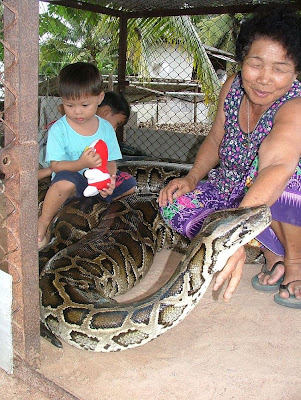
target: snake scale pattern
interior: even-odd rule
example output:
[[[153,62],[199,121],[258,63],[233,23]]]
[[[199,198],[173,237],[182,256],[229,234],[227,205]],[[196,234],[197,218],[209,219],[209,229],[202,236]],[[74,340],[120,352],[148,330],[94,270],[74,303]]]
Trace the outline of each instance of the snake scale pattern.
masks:
[[[172,231],[165,225],[158,212],[157,197],[160,189],[172,179],[187,174],[188,166],[158,162],[128,162],[120,165],[119,169],[129,172],[137,179],[137,190],[135,194],[113,202],[109,205],[97,197],[74,199],[61,208],[51,226],[51,241],[39,253],[40,268],[41,320],[55,336],[81,349],[104,352],[119,351],[142,345],[157,337],[183,320],[197,304],[207,289],[215,273],[223,268],[227,259],[232,255],[239,246],[245,244],[271,223],[270,209],[265,206],[251,208],[219,211],[208,217],[201,232],[190,242]],[[184,253],[183,258],[166,284],[154,293],[141,300],[123,303],[114,300],[114,296],[125,293],[142,280],[152,264],[155,255],[163,246]],[[42,181],[39,185],[39,201],[41,205],[49,183]]]

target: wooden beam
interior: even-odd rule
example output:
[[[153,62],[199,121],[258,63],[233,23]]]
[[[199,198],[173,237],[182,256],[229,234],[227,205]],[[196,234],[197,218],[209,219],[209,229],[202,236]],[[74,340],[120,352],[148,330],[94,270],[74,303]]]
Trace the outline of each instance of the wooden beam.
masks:
[[[128,19],[133,18],[164,17],[187,15],[198,15],[221,14],[251,13],[262,7],[268,6],[272,8],[284,4],[289,8],[301,10],[301,1],[297,0],[294,2],[275,2],[260,4],[241,4],[225,6],[204,6],[188,8],[168,9],[157,9],[141,11],[126,11],[118,10],[108,7],[104,7],[99,5],[77,0],[43,0],[49,3],[63,6],[85,10],[118,17],[122,16]]]
[[[285,2],[281,3],[277,2],[266,4],[244,4],[228,6],[203,6],[184,9],[170,9],[158,10],[146,11],[128,12],[127,15],[128,18],[136,18],[159,17],[168,17],[172,16],[193,15],[226,14],[247,13],[251,13],[263,6],[268,6],[272,8],[277,6],[285,4]],[[296,9],[301,9],[301,1],[297,0],[296,3],[288,3],[286,7]]]
[[[107,7],[103,7],[99,5],[75,0],[42,0],[51,4],[58,5],[65,7],[73,8],[82,10],[89,11],[101,14],[110,15],[110,16],[119,17],[124,14],[122,11],[117,10]]]

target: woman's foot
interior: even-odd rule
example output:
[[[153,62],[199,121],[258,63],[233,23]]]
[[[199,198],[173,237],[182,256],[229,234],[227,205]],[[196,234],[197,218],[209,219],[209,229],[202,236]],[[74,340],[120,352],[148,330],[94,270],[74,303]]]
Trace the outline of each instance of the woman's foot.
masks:
[[[285,277],[283,282],[280,286],[279,291],[274,297],[274,301],[278,304],[285,307],[297,309],[301,309],[301,259],[297,260],[289,260],[285,259]]]
[[[275,302],[283,306],[292,308],[301,309],[301,226],[292,225],[287,223],[280,222],[272,227],[283,246],[285,251],[285,273],[283,282],[280,286],[279,291],[274,297]]]
[[[268,250],[264,250],[264,255],[266,261],[262,268],[261,272],[257,275],[253,277],[252,281],[252,285],[256,290],[265,291],[277,291],[281,282],[282,282],[284,274],[284,265],[283,258],[275,254]]]
[[[253,277],[251,282],[254,289],[265,292],[273,292],[278,290],[280,285],[283,280],[283,273],[279,272],[284,268],[284,263],[281,261],[277,261],[272,267],[269,271],[267,264],[263,265],[261,272]],[[280,278],[275,280],[275,274],[277,277],[280,273]]]
[[[285,276],[282,284],[280,287],[279,296],[284,299],[288,299],[292,295],[297,299],[301,301],[301,259],[292,260],[285,258]]]

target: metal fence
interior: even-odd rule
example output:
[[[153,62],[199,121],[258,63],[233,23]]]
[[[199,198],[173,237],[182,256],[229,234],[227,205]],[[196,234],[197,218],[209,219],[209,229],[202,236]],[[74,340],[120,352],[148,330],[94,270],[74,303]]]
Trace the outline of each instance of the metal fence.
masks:
[[[237,67],[233,54],[236,33],[242,14],[234,16],[223,15],[202,17],[179,17],[140,19],[128,23],[128,39],[125,83],[123,87],[124,94],[131,106],[131,117],[119,138],[124,159],[141,159],[188,163],[193,163],[198,148],[211,127],[219,91],[227,76],[233,73]],[[82,61],[91,61],[96,63],[102,72],[105,90],[119,90],[116,64],[118,44],[118,22],[112,17],[98,16],[109,30],[114,31],[109,38],[93,40],[95,31],[90,27],[80,31],[83,36],[77,44],[78,48],[74,49],[74,43],[69,42],[69,51],[66,42],[61,50],[62,57],[55,61],[47,58],[47,44],[50,50],[55,40],[66,33],[62,31],[62,21],[72,17],[59,14],[60,7],[52,7],[45,3],[40,3],[41,20],[44,25],[50,13],[49,32],[44,32],[40,40],[42,46],[40,50],[41,62],[39,93],[39,137],[41,149],[45,140],[49,123],[60,117],[57,106],[61,101],[57,96],[55,79],[59,70],[69,62]],[[83,21],[84,27],[90,16],[88,11],[76,10],[76,16],[72,15],[74,27],[77,19]],[[89,33],[92,38],[89,42],[84,35]],[[93,47],[93,54],[89,53],[88,46]],[[76,29],[68,31],[71,37]],[[155,38],[148,38],[152,32]],[[158,30],[163,33],[158,37]]]
[[[162,33],[156,43],[148,44],[141,39],[149,38],[144,31],[148,20],[137,20],[133,29],[133,21],[128,21],[128,46],[125,78],[121,86],[118,64],[118,41],[119,27],[117,19],[98,16],[102,25],[105,21],[111,30],[109,35],[98,33],[98,39],[91,44],[89,40],[93,35],[93,23],[89,25],[89,36],[71,35],[63,27],[72,28],[76,25],[69,22],[63,6],[58,14],[46,3],[40,2],[40,47],[37,46],[38,21],[36,0],[2,0],[0,4],[4,23],[1,31],[3,48],[0,70],[0,102],[1,106],[0,129],[0,159],[1,163],[0,188],[0,268],[12,277],[14,356],[35,367],[39,364],[39,313],[37,233],[37,160],[39,152],[41,163],[49,124],[61,116],[57,106],[61,103],[56,90],[56,77],[60,69],[69,62],[84,61],[96,62],[102,72],[105,90],[121,90],[131,106],[131,117],[119,138],[124,159],[140,159],[192,163],[199,145],[210,128],[218,94],[226,75],[231,73],[237,68],[230,50],[211,41],[218,24],[214,18],[188,20],[180,17],[151,19],[150,23]],[[181,35],[170,40],[163,31],[164,25],[171,29],[171,22],[179,29],[179,24],[185,24],[208,35],[208,42],[201,46],[204,65],[194,53],[191,46],[191,52],[180,40]],[[87,12],[77,10],[76,15],[81,27],[89,20]],[[240,18],[223,18],[233,25],[223,26],[223,30],[230,31]],[[39,93],[31,84],[39,73]],[[188,31],[187,46],[192,32]],[[212,33],[204,26],[212,26]],[[52,57],[56,50],[58,57]],[[106,53],[106,45],[111,50]],[[8,371],[13,366],[9,362]],[[90,58],[94,50],[95,57]],[[208,87],[208,80],[213,87]],[[39,66],[37,61],[39,50]]]
[[[56,77],[60,69],[70,62],[87,61],[96,63],[103,75],[105,90],[122,91],[131,106],[132,116],[119,137],[124,159],[143,159],[192,163],[199,145],[210,129],[219,91],[227,75],[233,74],[237,67],[233,57],[236,33],[243,15],[227,15],[139,19],[127,21],[128,39],[125,77],[121,78],[118,63],[120,57],[119,29],[125,29],[117,18],[93,14],[83,11],[51,6],[47,3],[30,0],[0,0],[0,8],[3,24],[0,34],[2,43],[0,66],[0,163],[0,270],[12,278],[12,330],[10,337],[10,346],[5,346],[14,354],[7,354],[6,370],[12,373],[12,357],[23,378],[27,376],[28,380],[39,379],[41,388],[49,387],[49,393],[58,392],[57,398],[69,398],[64,391],[34,372],[39,365],[40,350],[37,231],[38,208],[37,203],[38,182],[37,177],[37,161],[39,152],[41,162],[49,124],[60,117],[57,107],[60,103],[56,90]],[[7,298],[1,287],[0,307]],[[0,343],[3,344],[3,325],[0,319]],[[40,45],[38,49],[38,31],[40,27]],[[38,74],[39,89],[34,86]],[[26,372],[23,362],[31,367]],[[40,21],[38,21],[38,3],[40,7]],[[5,352],[3,345],[1,352],[2,359]]]

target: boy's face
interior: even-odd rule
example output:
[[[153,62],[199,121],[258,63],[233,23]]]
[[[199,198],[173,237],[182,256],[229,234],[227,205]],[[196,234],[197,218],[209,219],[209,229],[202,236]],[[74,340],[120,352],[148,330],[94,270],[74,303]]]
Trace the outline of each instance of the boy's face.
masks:
[[[99,94],[101,95],[95,96],[83,96],[78,99],[70,99],[62,98],[63,105],[65,113],[67,118],[76,123],[82,124],[93,119],[97,111],[98,105],[103,99],[104,93]]]
[[[111,108],[107,105],[103,106],[99,106],[97,111],[97,115],[106,120],[113,126],[114,130],[116,130],[118,126],[123,126],[126,122],[126,117],[125,115],[121,113],[115,114],[113,113]]]

